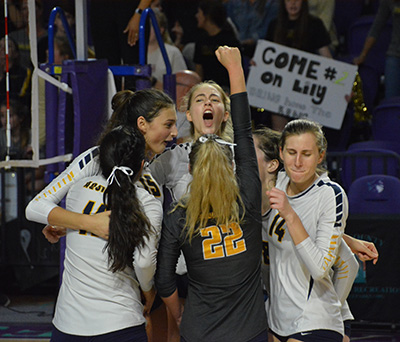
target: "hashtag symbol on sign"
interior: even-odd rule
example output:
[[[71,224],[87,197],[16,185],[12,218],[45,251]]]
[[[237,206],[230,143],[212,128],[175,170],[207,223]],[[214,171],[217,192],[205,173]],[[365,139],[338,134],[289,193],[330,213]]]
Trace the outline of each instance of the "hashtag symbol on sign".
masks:
[[[335,77],[337,73],[336,69],[334,68],[329,67],[325,69],[325,79],[333,80]]]

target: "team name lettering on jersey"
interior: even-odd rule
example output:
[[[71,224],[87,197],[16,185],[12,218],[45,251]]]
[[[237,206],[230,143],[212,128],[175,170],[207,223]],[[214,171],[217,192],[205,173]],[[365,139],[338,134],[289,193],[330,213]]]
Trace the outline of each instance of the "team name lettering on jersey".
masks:
[[[200,230],[200,237],[207,237],[202,241],[203,256],[204,260],[208,260],[217,258],[228,257],[242,253],[247,250],[245,241],[243,237],[243,232],[239,224],[235,223],[231,223],[228,227],[224,225],[207,227]]]
[[[102,185],[95,182],[89,181],[82,187],[92,190],[97,191],[98,191],[103,193],[105,190],[106,189],[105,186]]]

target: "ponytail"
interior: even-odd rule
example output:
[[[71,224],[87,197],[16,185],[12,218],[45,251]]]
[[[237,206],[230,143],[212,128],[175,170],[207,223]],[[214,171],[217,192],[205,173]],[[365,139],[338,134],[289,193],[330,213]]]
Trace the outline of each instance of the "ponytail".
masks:
[[[113,272],[121,271],[127,267],[133,267],[133,254],[136,248],[144,246],[146,237],[148,237],[151,226],[147,217],[137,196],[137,191],[135,183],[140,176],[145,153],[145,143],[143,135],[130,128],[120,126],[113,130],[103,137],[100,147],[100,166],[105,177],[107,177],[109,184],[104,194],[104,202],[107,206],[107,210],[111,210],[109,232],[109,238],[106,247],[108,251],[108,255],[110,270]]]
[[[190,191],[177,205],[186,208],[186,237],[191,241],[194,236],[199,233],[200,229],[206,226],[209,219],[213,219],[216,225],[228,225],[232,222],[239,222],[239,203],[244,208],[240,195],[239,187],[234,173],[232,144],[228,143],[217,136],[212,134],[208,134],[200,137],[193,145],[189,158],[193,179],[190,185]]]

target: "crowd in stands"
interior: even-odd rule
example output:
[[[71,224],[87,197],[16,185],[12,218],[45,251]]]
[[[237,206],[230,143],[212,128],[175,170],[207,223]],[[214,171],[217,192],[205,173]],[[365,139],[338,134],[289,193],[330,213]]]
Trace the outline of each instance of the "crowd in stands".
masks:
[[[226,73],[216,59],[213,52],[219,45],[236,46],[241,48],[245,70],[249,68],[258,39],[265,39],[313,53],[362,65],[374,44],[380,39],[380,33],[389,20],[393,29],[390,45],[387,52],[386,68],[378,89],[378,93],[372,105],[376,105],[384,98],[399,96],[398,75],[398,62],[399,58],[398,45],[398,16],[394,15],[399,1],[393,0],[377,1],[357,1],[361,10],[355,11],[347,25],[347,29],[362,16],[377,16],[363,49],[358,56],[349,56],[347,45],[347,34],[342,27],[336,27],[336,23],[343,26],[340,18],[343,14],[339,8],[345,8],[344,0],[323,0],[291,1],[301,7],[299,12],[293,16],[284,9],[285,0],[238,0],[204,1],[194,0],[189,3],[180,0],[114,1],[100,0],[88,2],[89,36],[89,57],[106,58],[110,65],[129,64],[138,64],[138,24],[141,13],[135,13],[136,8],[143,9],[150,6],[154,9],[171,64],[173,73],[183,70],[191,70],[197,73],[201,80],[212,79],[229,91],[229,84]],[[28,32],[28,9],[27,0],[9,0],[8,5],[10,96],[19,98],[25,105],[30,106],[30,79],[32,70]],[[36,28],[39,63],[45,63],[47,59],[47,27],[50,10],[56,5],[63,9],[72,33],[75,35],[75,6],[72,0],[55,1],[47,0],[35,0]],[[148,25],[146,33],[147,58],[152,67],[152,85],[162,90],[162,77],[165,72],[164,63],[152,27]],[[280,131],[289,119],[267,111],[260,114],[257,109],[252,108],[253,119],[255,123],[264,123]],[[63,55],[72,58],[62,23],[58,15],[55,22],[57,46],[62,47]],[[1,100],[5,99],[5,65],[4,42],[1,46]],[[135,85],[125,81],[124,88],[134,89]],[[121,89],[120,80],[116,79],[117,89]],[[363,138],[369,139],[368,133],[364,133]],[[349,108],[353,107],[350,100]]]

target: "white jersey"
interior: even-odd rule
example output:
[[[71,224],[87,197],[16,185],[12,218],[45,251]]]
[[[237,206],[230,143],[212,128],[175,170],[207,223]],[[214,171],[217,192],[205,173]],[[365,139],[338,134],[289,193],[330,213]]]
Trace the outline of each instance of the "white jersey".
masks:
[[[48,216],[52,209],[56,207],[66,195],[72,186],[81,179],[101,174],[99,163],[99,148],[96,146],[87,150],[74,159],[66,169],[52,182],[33,199],[28,205],[26,209],[26,216],[28,220],[44,224],[48,224]],[[152,177],[146,162],[140,181],[138,184],[144,188],[162,203],[163,201],[163,194],[162,189]]]
[[[338,255],[334,264],[331,277],[336,291],[342,305],[341,309],[341,313],[343,321],[348,320],[354,320],[354,317],[351,312],[348,304],[346,300],[350,292],[358,272],[359,265],[357,260],[347,244],[346,244],[343,239],[338,250]],[[263,215],[262,219],[263,231],[262,229],[263,251],[261,267],[261,272],[264,291],[265,289],[269,295],[270,291],[270,273],[268,246],[268,222],[271,209]]]
[[[269,327],[278,335],[287,336],[304,331],[320,329],[334,330],[343,335],[344,331],[340,299],[335,290],[330,272],[336,260],[348,213],[348,203],[346,194],[339,185],[331,181],[327,175],[323,174],[306,190],[294,196],[287,196],[290,204],[297,214],[310,237],[295,246],[284,222],[277,210],[273,209],[270,214],[267,233],[270,267],[270,278],[271,294],[267,303]],[[276,187],[286,192],[289,179],[285,172],[279,172]]]
[[[161,187],[164,186],[170,190],[173,201],[177,201],[187,192],[188,186],[192,179],[192,177],[189,172],[189,156],[191,149],[192,142],[185,143],[173,146],[154,158],[149,165],[149,169],[154,179]]]
[[[341,312],[342,317],[343,321],[348,320],[354,320],[353,316],[346,300],[350,292],[358,272],[359,265],[357,260],[352,252],[346,243],[343,240],[338,251],[338,255],[333,267],[334,272],[332,277],[335,289],[339,297],[339,299],[342,305]]]
[[[156,264],[157,246],[161,229],[162,209],[160,202],[141,188],[137,187],[137,196],[143,208],[153,227],[144,247],[137,248],[134,253],[134,270],[128,267],[123,271],[113,273],[109,271],[108,254],[105,249],[106,241],[85,231],[67,230],[63,279],[58,296],[53,323],[58,330],[68,334],[86,336],[98,335],[138,325],[145,323],[139,286],[145,291],[149,291],[152,287]],[[99,175],[78,180],[69,190],[66,200],[66,210],[81,213],[95,213],[104,211],[103,194],[107,186],[107,182],[105,178]]]

